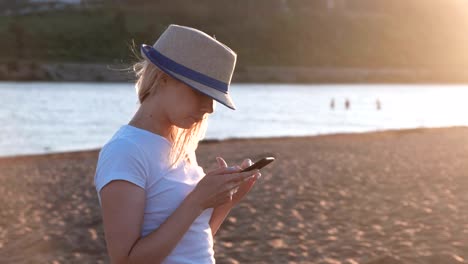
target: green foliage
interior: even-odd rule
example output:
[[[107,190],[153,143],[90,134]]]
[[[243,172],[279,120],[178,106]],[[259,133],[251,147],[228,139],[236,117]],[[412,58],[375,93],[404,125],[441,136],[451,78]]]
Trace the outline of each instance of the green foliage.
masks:
[[[250,65],[273,65],[325,67],[440,67],[449,65],[468,66],[468,53],[464,52],[468,37],[463,35],[467,26],[466,14],[457,12],[453,6],[438,4],[434,1],[427,1],[424,5],[401,0],[387,1],[357,0],[344,9],[327,9],[325,1],[290,0],[286,10],[279,0],[238,0],[234,1],[212,0],[197,1],[191,0],[153,1],[135,0],[122,1],[120,5],[108,4],[99,8],[84,10],[71,9],[13,17],[4,16],[0,18],[0,60],[7,61],[21,56],[35,60],[89,62],[130,62],[136,60],[130,49],[130,44],[152,44],[167,26],[172,23],[195,27],[204,31],[233,48],[238,54],[239,67]]]

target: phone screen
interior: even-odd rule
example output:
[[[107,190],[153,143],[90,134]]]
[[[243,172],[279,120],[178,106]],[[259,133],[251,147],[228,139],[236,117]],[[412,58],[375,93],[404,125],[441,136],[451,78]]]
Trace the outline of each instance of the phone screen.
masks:
[[[256,162],[252,165],[242,170],[242,172],[251,171],[251,170],[260,169],[264,167],[274,161],[276,159],[273,157],[266,157]]]

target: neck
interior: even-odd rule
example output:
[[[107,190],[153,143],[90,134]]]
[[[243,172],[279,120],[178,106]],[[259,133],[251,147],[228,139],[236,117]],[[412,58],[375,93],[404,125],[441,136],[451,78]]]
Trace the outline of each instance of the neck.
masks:
[[[158,135],[164,137],[171,142],[173,142],[170,133],[171,129],[171,125],[168,119],[164,117],[161,111],[154,111],[157,109],[147,109],[143,103],[128,124],[151,132]]]

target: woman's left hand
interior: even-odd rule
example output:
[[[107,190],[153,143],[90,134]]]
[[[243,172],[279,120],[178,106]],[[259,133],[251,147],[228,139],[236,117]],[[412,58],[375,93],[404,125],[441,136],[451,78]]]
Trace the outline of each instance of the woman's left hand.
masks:
[[[229,203],[233,206],[243,199],[246,195],[252,188],[256,181],[261,176],[260,171],[259,173],[252,177],[247,179],[237,187],[233,188],[232,191],[232,197],[230,202]],[[233,167],[235,168],[234,172],[238,172],[245,168],[246,168],[253,164],[251,160],[249,159],[245,159],[240,166],[237,165]],[[219,167],[228,167],[228,165],[223,158],[219,157],[217,157],[217,159]]]

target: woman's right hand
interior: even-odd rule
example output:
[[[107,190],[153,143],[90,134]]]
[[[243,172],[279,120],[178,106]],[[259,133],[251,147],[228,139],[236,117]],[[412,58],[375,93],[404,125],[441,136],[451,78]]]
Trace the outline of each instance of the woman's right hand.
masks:
[[[232,195],[231,190],[242,184],[245,180],[259,172],[259,170],[254,170],[246,172],[240,172],[241,168],[239,167],[228,167],[226,168],[218,168],[206,174],[203,179],[199,181],[192,194],[197,203],[203,211],[208,208],[213,208],[228,202],[232,200]]]

